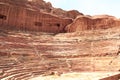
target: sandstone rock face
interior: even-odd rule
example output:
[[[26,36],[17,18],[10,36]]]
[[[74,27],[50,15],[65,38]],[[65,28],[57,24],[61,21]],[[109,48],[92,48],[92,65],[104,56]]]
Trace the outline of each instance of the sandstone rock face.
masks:
[[[119,54],[120,48],[120,28],[116,27],[113,28],[104,30],[102,30],[86,31],[82,31],[77,33],[58,34],[55,36],[54,34],[46,33],[36,32],[8,31],[0,31],[0,79],[3,80],[8,80],[6,79],[13,80],[27,80],[33,77],[40,75],[52,75],[56,74],[58,75],[71,72],[87,72],[87,71],[91,72],[100,71],[104,71],[109,72],[116,71],[116,72],[120,70],[120,58]]]
[[[31,5],[31,9],[32,8],[43,11],[49,13],[53,14],[62,18],[70,18],[74,19],[75,18],[79,15],[84,15],[76,10],[74,10],[66,11],[60,8],[56,8],[52,7],[52,4],[50,2],[46,3],[45,1],[41,0],[32,0],[31,3],[30,1],[28,5],[30,5],[29,8]],[[27,7],[28,7],[28,6],[27,5]]]
[[[68,10],[66,14],[68,15],[66,16],[74,19],[78,16],[83,15],[85,15],[81,13],[76,10],[70,10],[69,12]]]
[[[37,31],[50,32],[57,33],[62,32],[66,32],[65,28],[68,24],[72,23],[72,19],[76,18],[78,15],[82,15],[83,17],[83,14],[75,10],[67,11],[63,10],[59,8],[53,8],[50,2],[46,3],[45,1],[41,0],[30,0],[32,1],[24,0],[0,0],[0,7],[1,5],[0,11],[1,9],[0,16],[1,16],[0,21],[0,25],[8,29],[13,29],[24,30],[24,31],[28,30]],[[6,26],[10,26],[11,27],[6,27]],[[4,16],[4,20],[3,18]],[[42,26],[44,27],[41,27]]]
[[[61,17],[66,17],[66,11],[62,10],[64,9],[57,8],[53,8],[55,9],[52,9],[51,13],[55,15],[59,15]]]
[[[56,74],[58,75],[71,72],[82,72],[87,71],[91,72],[98,71],[120,71],[120,28],[117,26],[120,26],[120,20],[117,19],[111,16],[104,15],[100,16],[85,16],[81,13],[78,12],[74,10],[70,11],[67,12],[61,9],[56,9],[52,7],[50,3],[46,3],[42,0],[34,0],[30,1],[24,0],[0,0],[0,79],[3,80],[27,80],[33,77],[40,75],[52,75]],[[74,32],[76,33],[61,33],[59,32],[67,32]],[[74,22],[71,20],[75,18]],[[59,33],[61,34],[57,34],[55,36],[55,33]],[[52,32],[50,33],[44,33],[46,32]],[[78,16],[77,18],[75,17]]]
[[[82,15],[84,15],[76,10],[74,10],[66,11],[59,8],[55,8],[53,9],[52,9],[51,13],[59,16],[63,18],[65,17],[66,18],[70,18],[75,19],[77,16]]]
[[[66,27],[67,32],[72,32],[86,30],[102,29],[105,29],[113,27],[120,26],[120,20],[115,18],[115,17],[110,16],[106,15],[103,15],[99,16],[92,16],[94,17],[88,16],[78,16],[74,21],[74,22]]]
[[[41,10],[45,12],[50,12],[52,7],[53,6],[49,3],[44,2],[46,1],[40,0],[0,0],[0,2],[2,2],[16,6],[20,6],[26,8],[30,8],[40,11]]]
[[[37,5],[37,3],[32,3],[35,4],[36,4],[36,5],[36,6],[32,6],[33,8],[21,6],[22,5],[17,6],[17,3],[13,5],[13,3],[10,3],[11,1],[9,3],[7,2],[8,3],[4,2],[0,2],[0,22],[1,28],[6,29],[16,30],[20,30],[27,31],[27,30],[32,31],[36,31],[49,32],[54,33],[65,32],[65,30],[64,30],[66,26],[72,22],[72,20],[70,19],[61,18],[58,16],[53,15],[45,12],[43,11],[39,11],[38,9],[34,9],[37,8],[35,7],[38,6],[40,6],[39,4],[41,3],[39,1],[38,4],[38,5]],[[43,5],[45,4],[40,4],[42,5]],[[20,4],[19,1],[18,3]]]
[[[32,6],[30,7],[37,10],[41,10],[45,12],[50,13],[52,8],[52,6],[50,2],[46,3],[45,1],[41,0],[33,0],[30,2],[28,2],[28,5]]]
[[[21,7],[33,9],[39,11],[50,13],[55,15],[59,17],[66,18],[73,18],[73,19],[77,17],[79,15],[84,15],[76,10],[74,10],[66,11],[59,8],[54,8],[50,2],[46,2],[42,0],[0,0],[0,2],[5,2],[3,3],[11,4],[17,6],[21,6]]]

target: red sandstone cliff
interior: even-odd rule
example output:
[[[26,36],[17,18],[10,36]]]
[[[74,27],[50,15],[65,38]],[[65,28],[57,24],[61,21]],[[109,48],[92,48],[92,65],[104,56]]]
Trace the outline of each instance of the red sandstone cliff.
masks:
[[[46,3],[45,1],[41,0],[31,0],[33,1],[29,0],[0,0],[0,2],[2,2],[6,4],[10,4],[14,6],[21,6],[21,7],[34,9],[40,11],[41,10],[45,12],[50,12],[52,7],[51,3]]]
[[[62,18],[58,16],[54,15],[50,13],[48,12],[50,12],[50,8],[53,7],[49,4],[48,4],[41,0],[37,0],[30,2],[29,2],[25,0],[13,0],[15,1],[10,0],[6,0],[2,1],[2,0],[0,2],[0,28],[12,30],[17,30],[28,31],[32,31],[47,32],[56,33],[65,32],[64,30],[66,26],[72,22],[72,19]]]
[[[43,0],[0,0],[0,2],[3,2],[9,4],[20,6],[27,8],[33,9],[39,11],[50,13],[59,17],[66,18],[75,18],[79,15],[84,15],[76,10],[66,11],[59,8],[54,8],[50,2],[46,2]]]
[[[74,23],[72,23],[66,27],[66,31],[68,32],[72,32],[86,30],[101,29],[107,29],[108,28],[120,26],[120,20],[112,16],[106,15],[98,15],[96,16],[79,16],[72,22]]]

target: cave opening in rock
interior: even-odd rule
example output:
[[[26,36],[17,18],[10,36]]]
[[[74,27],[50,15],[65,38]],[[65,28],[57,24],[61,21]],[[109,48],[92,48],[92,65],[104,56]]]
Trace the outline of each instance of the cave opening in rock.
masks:
[[[60,27],[60,24],[58,23],[56,24],[55,25],[55,26]]]
[[[4,15],[0,14],[0,19],[6,20],[7,17]]]

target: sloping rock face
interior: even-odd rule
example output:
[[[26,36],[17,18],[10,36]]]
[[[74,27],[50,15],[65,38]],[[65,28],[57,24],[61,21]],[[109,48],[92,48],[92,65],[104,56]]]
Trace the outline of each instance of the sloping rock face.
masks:
[[[0,0],[0,2],[2,2],[10,4],[15,6],[19,6],[27,8],[31,8],[39,11],[41,10],[45,12],[50,12],[52,7],[51,3],[46,3],[45,1],[41,0]]]
[[[78,16],[74,21],[74,22],[66,27],[67,32],[73,32],[85,30],[89,30],[100,29],[105,29],[113,27],[120,26],[120,20],[115,18],[115,17],[110,16],[106,15],[103,15],[99,16]]]
[[[66,12],[68,18],[69,17],[74,19],[78,16],[83,15],[85,14],[79,12],[76,10],[71,10]]]
[[[29,1],[27,5],[27,7],[31,7],[31,8],[39,10],[45,12],[50,13],[52,9],[53,8],[51,3],[50,2],[46,3],[45,1],[41,0],[31,0],[33,1]]]
[[[62,18],[70,18],[74,19],[75,18],[79,15],[84,15],[76,10],[74,10],[66,11],[60,8],[56,8],[52,7],[52,4],[50,2],[46,3],[45,1],[41,0],[31,0],[33,1],[29,2],[31,4],[28,4],[32,6],[32,8],[43,10],[45,12],[53,14]]]
[[[2,2],[10,4],[17,6],[21,6],[21,7],[33,9],[39,11],[50,13],[62,18],[73,18],[73,19],[77,17],[79,15],[84,15],[76,10],[66,11],[59,8],[54,8],[50,2],[46,2],[43,0],[0,0],[0,2]]]
[[[59,8],[53,8],[51,12],[51,13],[59,16],[64,18],[65,17],[74,19],[78,16],[81,15],[85,15],[81,13],[76,10],[74,10],[66,11]]]

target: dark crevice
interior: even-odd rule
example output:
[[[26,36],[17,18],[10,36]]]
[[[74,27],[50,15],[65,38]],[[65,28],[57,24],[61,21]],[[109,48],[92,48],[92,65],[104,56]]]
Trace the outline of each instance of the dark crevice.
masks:
[[[4,15],[0,14],[0,19],[6,20],[7,17]]]

